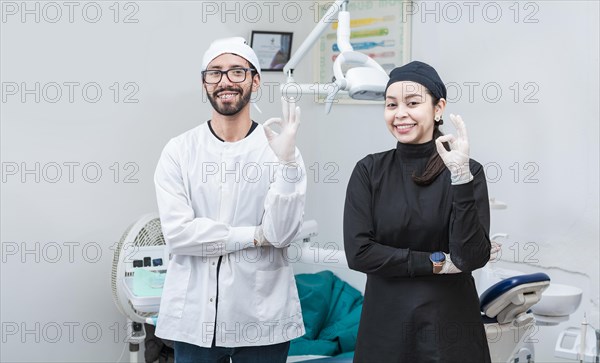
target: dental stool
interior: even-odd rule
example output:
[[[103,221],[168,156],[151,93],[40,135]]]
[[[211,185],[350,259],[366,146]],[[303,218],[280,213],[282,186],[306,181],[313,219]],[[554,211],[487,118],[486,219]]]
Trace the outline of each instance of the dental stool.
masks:
[[[480,306],[487,337],[492,362],[505,362],[509,363],[518,362],[522,363],[535,361],[533,355],[532,334],[535,328],[535,319],[529,308],[541,300],[542,292],[550,285],[550,277],[544,273],[536,273],[525,275],[515,276],[501,281],[487,289],[480,297]]]

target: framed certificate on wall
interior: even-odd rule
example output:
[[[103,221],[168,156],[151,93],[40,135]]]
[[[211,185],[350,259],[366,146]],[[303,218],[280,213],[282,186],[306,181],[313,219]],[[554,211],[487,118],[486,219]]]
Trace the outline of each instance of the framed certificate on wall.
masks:
[[[289,32],[256,31],[252,31],[251,40],[251,46],[257,55],[260,65],[262,71],[282,71],[285,65],[289,60],[291,56],[292,39],[293,33]]]

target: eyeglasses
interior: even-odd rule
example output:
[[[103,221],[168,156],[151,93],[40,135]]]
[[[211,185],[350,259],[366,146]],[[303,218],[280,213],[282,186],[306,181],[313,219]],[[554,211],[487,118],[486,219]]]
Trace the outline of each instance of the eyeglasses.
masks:
[[[219,70],[206,70],[201,72],[203,76],[203,81],[208,84],[216,84],[220,82],[222,78],[223,74],[226,74],[228,79],[233,83],[240,83],[246,81],[246,71],[255,71],[255,69],[249,68],[233,68],[228,70],[223,71]]]

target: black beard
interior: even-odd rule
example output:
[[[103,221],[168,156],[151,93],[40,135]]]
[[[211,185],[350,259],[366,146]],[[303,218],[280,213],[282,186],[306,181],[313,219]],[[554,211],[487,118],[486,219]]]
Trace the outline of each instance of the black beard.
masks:
[[[211,94],[208,94],[208,98],[210,103],[217,113],[225,116],[229,116],[234,115],[240,112],[250,101],[251,96],[251,92],[246,92],[240,87],[237,88],[231,87],[227,88],[223,88],[215,91]],[[238,92],[241,96],[238,102],[232,105],[219,105],[217,101],[217,94],[224,91],[229,91]]]

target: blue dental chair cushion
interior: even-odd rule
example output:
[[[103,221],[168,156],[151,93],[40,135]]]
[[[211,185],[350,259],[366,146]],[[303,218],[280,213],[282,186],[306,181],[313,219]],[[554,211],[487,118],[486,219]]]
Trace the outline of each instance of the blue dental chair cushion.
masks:
[[[524,284],[529,283],[546,281],[550,281],[550,277],[544,273],[533,273],[535,274],[522,275],[516,276],[509,278],[503,280],[495,284],[486,290],[480,297],[480,308],[483,313],[483,311],[485,306],[489,304],[494,300],[515,287]]]
[[[482,313],[482,321],[484,324],[497,323],[504,324],[510,322],[521,314],[528,312],[530,307],[538,302],[541,298],[541,293],[546,289],[550,282],[550,277],[544,273],[534,273],[534,274],[514,276],[501,281],[488,288],[480,297],[480,309]]]

